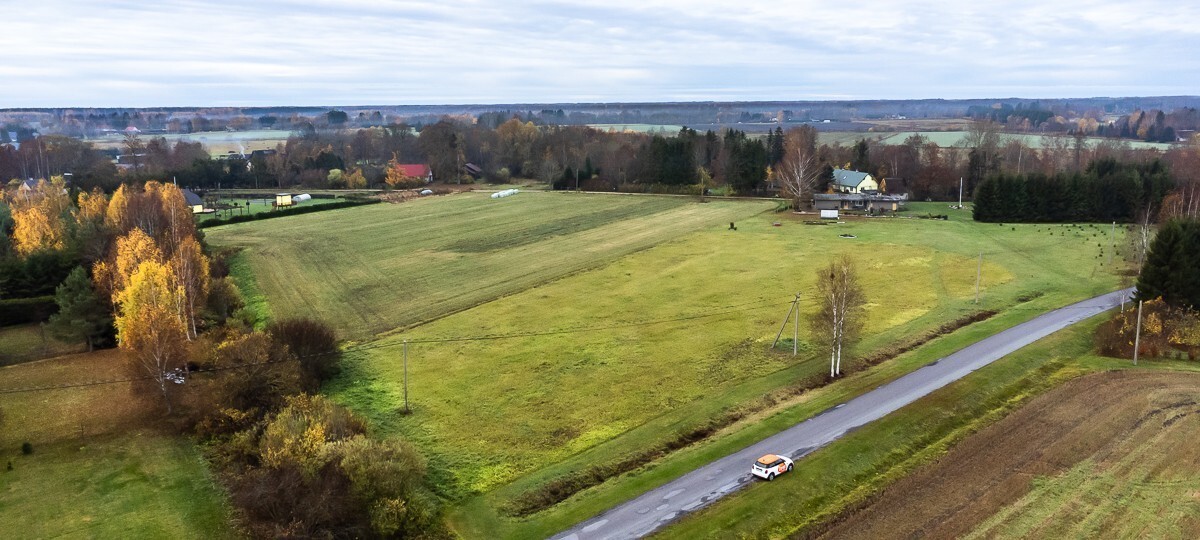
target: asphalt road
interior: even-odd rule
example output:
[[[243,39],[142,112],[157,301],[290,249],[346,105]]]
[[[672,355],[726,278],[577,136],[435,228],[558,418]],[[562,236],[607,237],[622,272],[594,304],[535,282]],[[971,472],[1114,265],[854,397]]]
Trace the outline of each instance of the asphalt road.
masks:
[[[752,462],[761,455],[771,453],[787,455],[796,460],[839,438],[850,431],[882,417],[986,365],[1059,330],[1119,305],[1123,296],[1128,297],[1133,289],[1126,289],[1094,298],[1055,310],[989,337],[820,414],[735,453],[719,459],[554,536],[554,540],[579,540],[639,538],[674,520],[742,487],[753,481],[749,471]],[[789,481],[785,474],[778,481]]]

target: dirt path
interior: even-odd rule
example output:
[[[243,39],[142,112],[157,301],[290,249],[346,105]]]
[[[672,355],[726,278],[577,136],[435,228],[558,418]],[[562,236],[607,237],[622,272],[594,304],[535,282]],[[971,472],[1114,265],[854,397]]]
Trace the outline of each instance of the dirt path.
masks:
[[[1200,429],[1200,375],[1187,373],[1111,372],[1082,377],[1036,399],[1003,420],[960,443],[941,459],[892,485],[867,506],[844,517],[825,532],[822,538],[955,538],[967,535],[988,538],[1031,537],[1148,536],[1198,537],[1200,533],[1200,505],[1196,501],[1200,484],[1200,464],[1194,444],[1187,444]]]

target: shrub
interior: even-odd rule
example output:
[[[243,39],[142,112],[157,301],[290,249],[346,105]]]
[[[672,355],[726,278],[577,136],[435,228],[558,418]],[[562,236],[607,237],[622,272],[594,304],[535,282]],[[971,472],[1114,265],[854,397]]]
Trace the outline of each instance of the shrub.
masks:
[[[23,455],[29,455],[33,453],[33,445],[27,441],[22,443],[21,449]]]
[[[320,320],[305,318],[292,318],[274,322],[268,326],[267,331],[277,343],[286,346],[288,351],[296,358],[300,366],[301,384],[308,391],[316,391],[320,385],[339,373],[340,354],[338,352],[336,333],[331,326]]]

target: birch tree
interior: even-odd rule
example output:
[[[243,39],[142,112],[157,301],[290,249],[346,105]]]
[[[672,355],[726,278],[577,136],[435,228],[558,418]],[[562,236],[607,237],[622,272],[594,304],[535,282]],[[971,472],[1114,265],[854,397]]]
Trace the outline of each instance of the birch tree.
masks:
[[[813,192],[820,173],[819,162],[816,156],[817,131],[809,125],[791,129],[782,135],[783,156],[777,168],[777,177],[784,192],[793,199],[793,208],[799,211],[806,195]]]
[[[183,287],[177,285],[170,267],[157,261],[147,261],[140,264],[130,278],[128,285],[118,293],[116,300],[118,307],[116,322],[118,343],[121,349],[131,352],[136,361],[155,381],[167,407],[168,414],[173,412],[168,391],[172,373],[184,364],[185,356],[184,344],[187,334],[186,323],[181,316],[186,300],[186,294]]]
[[[815,157],[804,153],[800,147],[788,150],[779,166],[777,175],[781,187],[785,194],[792,198],[794,210],[799,211],[806,195],[812,192],[819,174],[819,169]]]
[[[818,271],[817,294],[820,304],[818,312],[811,317],[812,331],[828,346],[830,354],[830,378],[835,377],[841,374],[842,349],[849,347],[858,337],[864,324],[866,297],[858,280],[854,262],[847,256],[842,256]]]

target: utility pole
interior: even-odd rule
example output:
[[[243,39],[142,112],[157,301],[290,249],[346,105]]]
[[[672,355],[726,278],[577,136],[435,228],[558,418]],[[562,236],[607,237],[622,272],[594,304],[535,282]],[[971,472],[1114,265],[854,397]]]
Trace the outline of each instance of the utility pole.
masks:
[[[1143,302],[1139,299],[1135,336],[1133,363],[1136,367],[1138,361],[1138,357],[1140,342],[1140,334],[1141,320],[1142,306]]]
[[[800,315],[799,312],[799,293],[797,293],[796,301],[793,304],[795,313],[794,322],[793,356],[797,356],[798,352],[798,328]]]
[[[963,177],[960,176],[960,188],[959,193],[958,208],[961,209],[963,208],[962,198],[963,192]]]
[[[403,343],[403,367],[404,371],[403,382],[403,392],[405,412],[407,414],[411,412],[409,407],[408,396],[408,389],[407,356],[407,339],[405,339]]]
[[[798,314],[798,307],[797,307],[800,297],[800,293],[797,292],[793,301],[792,305],[789,309],[789,312],[782,324],[780,329],[771,347],[773,349],[777,346],[783,332],[786,328],[786,324],[793,314],[794,312],[798,318]],[[798,336],[798,319],[796,320],[796,332]],[[796,349],[795,343],[793,348]],[[794,350],[794,356],[796,353]]]
[[[982,261],[982,251],[979,254],[977,269],[977,278],[975,288],[975,298],[974,303],[977,304],[979,303],[980,288],[981,281]]]

